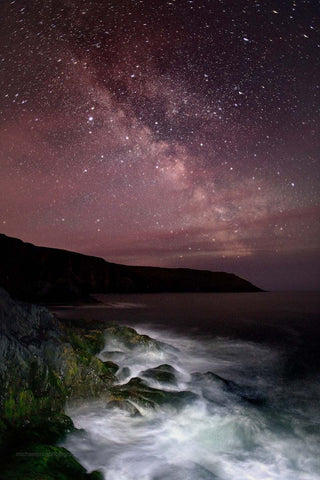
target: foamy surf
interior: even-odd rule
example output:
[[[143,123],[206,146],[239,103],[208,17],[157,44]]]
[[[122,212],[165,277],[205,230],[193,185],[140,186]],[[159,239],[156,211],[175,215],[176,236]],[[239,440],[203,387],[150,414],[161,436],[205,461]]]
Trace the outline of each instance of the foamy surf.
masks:
[[[76,407],[70,406],[68,412],[77,427],[84,431],[69,435],[64,444],[88,471],[100,470],[107,480],[320,480],[319,441],[319,431],[314,427],[317,405],[308,403],[309,398],[316,395],[317,387],[315,382],[284,382],[281,368],[284,351],[252,342],[223,338],[193,339],[170,332],[156,331],[145,328],[137,330],[160,341],[164,347],[159,350],[138,347],[130,350],[123,345],[107,343],[99,358],[106,358],[115,347],[123,356],[116,362],[130,373],[118,383],[125,383],[134,377],[140,377],[152,387],[160,388],[164,391],[189,391],[196,395],[193,400],[176,408],[166,404],[150,409],[136,403],[140,416],[134,415],[118,408],[108,409],[105,401],[88,402]],[[167,363],[177,371],[175,385],[167,385],[147,377],[144,371]]]

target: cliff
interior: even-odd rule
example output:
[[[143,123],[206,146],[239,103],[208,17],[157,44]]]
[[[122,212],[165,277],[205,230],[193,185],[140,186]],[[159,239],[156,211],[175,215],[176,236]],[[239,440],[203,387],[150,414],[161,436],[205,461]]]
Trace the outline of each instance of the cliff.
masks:
[[[222,272],[213,272],[201,270],[127,266],[110,263],[101,258],[81,254],[64,250],[42,247],[38,247],[15,238],[0,234],[0,285],[16,298],[35,301],[65,301],[83,299],[94,293],[137,293],[160,292],[255,292],[261,290],[245,280],[235,275]]]
[[[63,413],[66,399],[94,397],[107,392],[115,379],[113,369],[94,355],[104,346],[104,334],[101,328],[72,329],[62,324],[45,308],[15,301],[0,287],[0,473],[0,478],[8,480],[24,479],[65,480],[76,478],[80,480],[102,480],[102,475],[97,472],[89,474],[85,470],[66,449],[55,445],[74,429],[72,420]]]

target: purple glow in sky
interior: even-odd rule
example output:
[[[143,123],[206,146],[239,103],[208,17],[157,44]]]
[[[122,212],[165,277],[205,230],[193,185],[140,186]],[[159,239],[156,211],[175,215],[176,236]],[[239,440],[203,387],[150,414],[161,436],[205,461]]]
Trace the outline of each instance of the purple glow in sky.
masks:
[[[229,1],[225,0],[85,0],[18,0],[2,2],[1,79],[1,130],[0,223],[2,232],[36,244],[73,250],[121,263],[231,271],[266,289],[314,289],[320,286],[319,160],[320,154],[320,10],[318,2],[309,0],[260,2],[252,0]]]

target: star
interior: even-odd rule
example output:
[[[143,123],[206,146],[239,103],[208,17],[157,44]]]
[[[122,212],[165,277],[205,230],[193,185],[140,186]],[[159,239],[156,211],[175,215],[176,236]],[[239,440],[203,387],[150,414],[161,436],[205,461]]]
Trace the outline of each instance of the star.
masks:
[[[4,233],[35,243],[72,249],[120,263],[230,270],[264,287],[281,268],[294,262],[302,252],[310,259],[297,282],[305,289],[320,261],[315,245],[319,240],[319,109],[320,99],[319,74],[319,18],[316,2],[286,5],[277,1],[271,6],[249,0],[209,2],[205,0],[158,2],[142,0],[138,2],[87,1],[85,6],[71,0],[56,7],[40,8],[36,0],[23,7],[11,1],[3,8],[3,35],[0,120],[2,149],[0,187],[2,194],[0,211]],[[276,250],[278,262],[264,277],[263,268]],[[295,280],[288,270],[285,279],[291,286]],[[289,241],[283,244],[279,232]]]

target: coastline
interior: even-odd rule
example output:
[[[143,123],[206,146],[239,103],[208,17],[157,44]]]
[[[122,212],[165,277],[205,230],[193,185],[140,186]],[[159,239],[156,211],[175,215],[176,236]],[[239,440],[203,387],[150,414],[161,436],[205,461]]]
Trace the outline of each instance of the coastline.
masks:
[[[130,349],[130,345],[156,345],[153,340],[131,329],[140,325],[142,331],[154,330],[153,338],[157,338],[156,332],[167,338],[191,339],[201,345],[205,342],[230,342],[231,347],[237,343],[247,345],[249,349],[256,345],[264,351],[282,352],[283,371],[289,379],[304,383],[315,373],[320,373],[320,358],[318,347],[320,338],[319,319],[320,312],[318,295],[313,293],[270,293],[224,294],[183,294],[111,295],[103,296],[98,304],[59,305],[47,305],[54,316],[47,309],[11,300],[6,319],[12,318],[10,311],[15,313],[16,330],[13,337],[9,321],[5,335],[10,341],[18,342],[19,350],[29,356],[29,351],[39,356],[38,368],[32,372],[21,369],[20,375],[26,383],[17,385],[18,389],[2,400],[1,438],[4,456],[2,460],[2,478],[9,480],[16,478],[13,471],[19,471],[20,478],[29,478],[26,472],[41,471],[44,479],[49,480],[54,479],[54,473],[63,470],[64,479],[75,478],[97,480],[102,478],[99,472],[88,474],[64,447],[59,447],[65,435],[75,431],[71,418],[65,416],[67,402],[76,401],[80,404],[100,396],[135,414],[126,399],[133,395],[135,400],[139,399],[141,388],[146,395],[146,385],[135,380],[121,390],[114,390],[115,374],[119,369],[116,358],[111,360],[107,357],[102,361],[98,354],[104,347],[106,339],[104,332],[108,330]],[[44,376],[34,374],[42,371],[43,362],[51,358],[51,341],[56,349],[61,352],[62,364],[49,362],[49,370],[57,373],[62,383],[48,383]],[[149,389],[148,393],[150,400],[172,402],[170,398]],[[43,403],[49,387],[51,399],[57,394],[60,399],[57,407]],[[223,383],[227,389],[236,388],[219,376],[215,375],[214,380]],[[15,385],[16,377],[11,373],[7,379],[11,380],[11,387]],[[2,315],[5,310],[5,302],[1,299]],[[171,375],[173,371],[163,371],[161,375]],[[95,372],[92,377],[88,376],[89,370]],[[249,398],[249,402],[255,402],[255,397]],[[8,459],[12,464],[11,471],[8,465]]]

